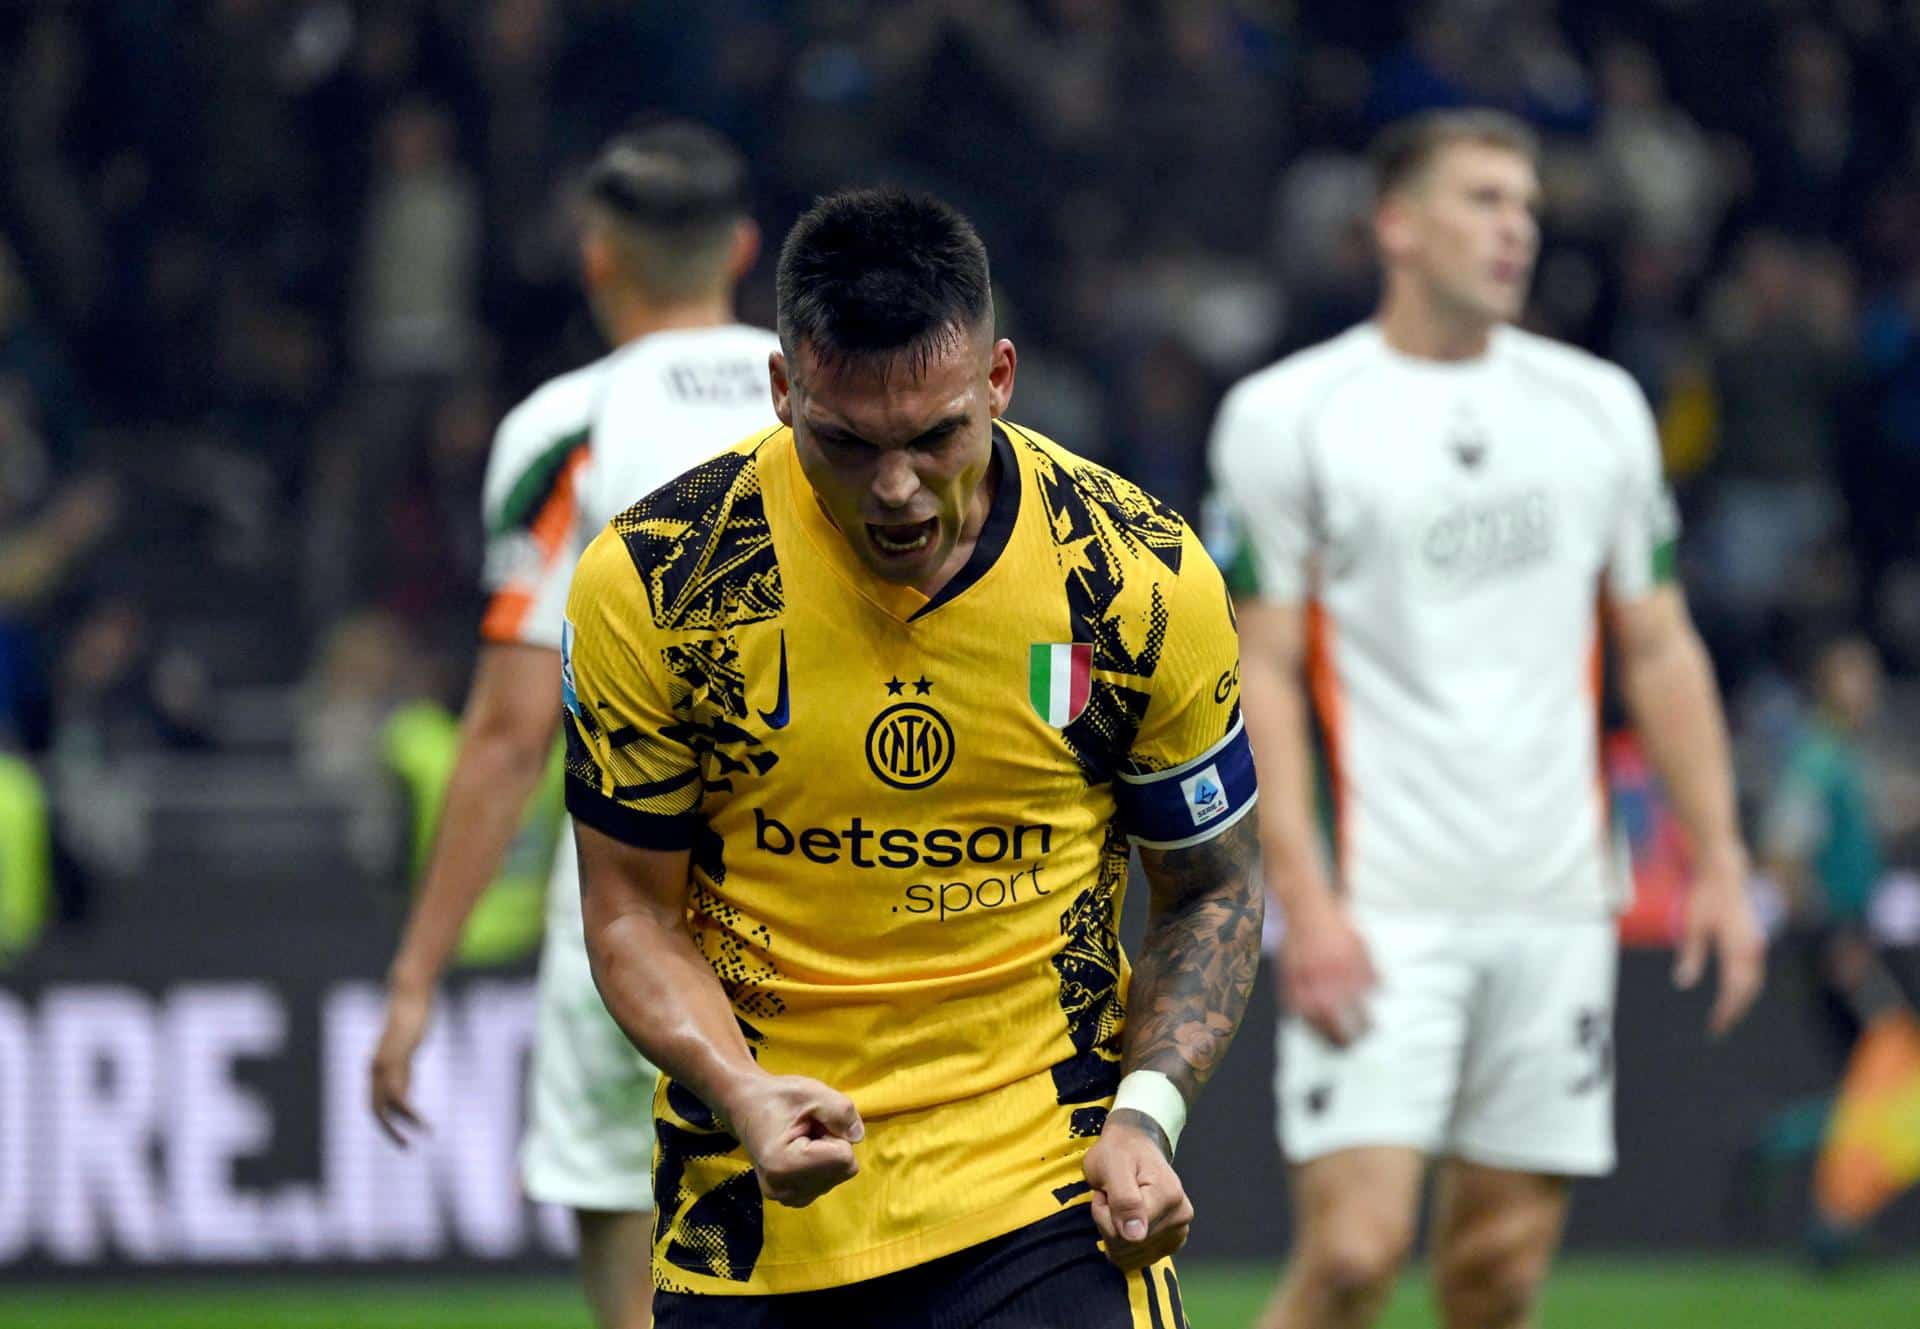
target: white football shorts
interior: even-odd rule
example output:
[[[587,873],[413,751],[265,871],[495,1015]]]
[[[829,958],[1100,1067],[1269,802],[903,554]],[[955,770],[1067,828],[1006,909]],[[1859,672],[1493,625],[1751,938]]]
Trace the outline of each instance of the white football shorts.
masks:
[[[580,935],[549,926],[543,946],[538,982],[538,1020],[528,1097],[528,1124],[521,1151],[522,1180],[530,1198],[579,1210],[630,1212],[652,1209],[653,1101],[658,1073],[634,1048],[606,1009],[594,982]]]
[[[1612,1019],[1617,975],[1617,934],[1613,920],[1428,914],[1355,908],[1353,918],[1369,948],[1378,982],[1367,1000],[1367,1031],[1345,1048],[1336,1048],[1292,1015],[1282,1019],[1278,1036],[1277,1125],[1283,1152],[1295,1164],[1354,1147],[1399,1146],[1503,1169],[1570,1176],[1605,1175],[1614,1167]]]

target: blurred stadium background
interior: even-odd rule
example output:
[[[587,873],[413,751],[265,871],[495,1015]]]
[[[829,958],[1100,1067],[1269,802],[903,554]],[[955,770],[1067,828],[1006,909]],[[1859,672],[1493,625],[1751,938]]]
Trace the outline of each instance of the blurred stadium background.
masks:
[[[1894,966],[1912,976],[1920,911],[1920,5],[1906,0],[1160,0],[380,0],[15,0],[0,11],[0,1325],[585,1325],[565,1276],[566,1225],[519,1200],[512,1165],[544,844],[534,833],[484,911],[421,1072],[432,1140],[405,1157],[381,1143],[362,1105],[381,976],[447,762],[478,616],[479,485],[494,422],[536,382],[598,354],[572,277],[568,174],[638,111],[692,114],[732,134],[756,165],[758,218],[773,240],[817,191],[885,178],[934,188],[974,216],[994,256],[1004,324],[1023,356],[1014,416],[1127,473],[1199,521],[1210,413],[1233,378],[1369,312],[1363,144],[1383,122],[1426,106],[1489,103],[1518,111],[1545,132],[1546,240],[1529,324],[1625,364],[1653,400],[1688,525],[1682,571],[1730,698],[1749,824],[1758,832],[1807,709],[1809,653],[1837,632],[1865,633],[1888,663],[1887,700],[1865,740],[1886,864],[1868,917]],[[1779,934],[1768,997],[1733,1039],[1705,1044],[1702,1003],[1666,982],[1684,857],[1629,739],[1615,740],[1611,778],[1639,862],[1618,1029],[1622,1170],[1579,1194],[1568,1263],[1547,1302],[1550,1326],[1920,1324],[1920,1209],[1909,1194],[1880,1216],[1873,1259],[1836,1281],[1805,1269],[1808,1153],[1842,1064],[1780,893],[1762,881]],[[1286,1218],[1271,1128],[1271,1003],[1262,997],[1182,1156],[1200,1211],[1187,1274],[1196,1325],[1245,1324],[1285,1246]],[[743,316],[772,323],[770,262],[744,288]],[[1406,1287],[1393,1325],[1433,1323],[1421,1288]]]

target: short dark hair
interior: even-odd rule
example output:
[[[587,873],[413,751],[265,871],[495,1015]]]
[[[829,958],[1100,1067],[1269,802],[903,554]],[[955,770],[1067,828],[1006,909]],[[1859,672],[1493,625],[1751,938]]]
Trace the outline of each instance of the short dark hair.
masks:
[[[699,230],[738,220],[749,212],[749,177],[745,159],[724,136],[705,126],[686,120],[663,120],[631,129],[610,140],[589,168],[585,183],[586,196],[626,223],[651,231]]]
[[[1391,124],[1375,139],[1370,152],[1377,198],[1383,198],[1413,183],[1446,148],[1463,143],[1496,146],[1536,162],[1540,151],[1537,136],[1523,121],[1505,112],[1481,108],[1424,111]]]
[[[907,356],[917,373],[934,353],[965,339],[993,311],[988,251],[970,222],[954,208],[931,195],[894,188],[848,190],[818,200],[795,224],[783,244],[776,275],[778,333],[789,357],[803,342],[818,361],[827,364]]]
[[[587,208],[609,228],[630,278],[654,298],[672,300],[698,297],[726,279],[737,227],[749,214],[748,170],[744,158],[723,136],[704,126],[684,120],[662,120],[622,133],[606,145],[586,172],[584,191]]]

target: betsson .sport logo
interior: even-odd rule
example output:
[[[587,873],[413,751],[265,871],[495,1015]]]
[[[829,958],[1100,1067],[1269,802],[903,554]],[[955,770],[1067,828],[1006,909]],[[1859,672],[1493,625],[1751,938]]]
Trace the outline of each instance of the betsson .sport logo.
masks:
[[[781,857],[798,857],[823,866],[911,873],[916,879],[905,885],[897,902],[889,906],[890,914],[927,915],[940,922],[971,913],[999,909],[1050,896],[1056,887],[1042,879],[1055,828],[1048,824],[986,825],[967,831],[941,826],[923,831],[900,827],[874,828],[856,814],[840,827],[791,827],[755,808],[755,849]],[[919,870],[962,868],[964,879],[930,879]]]

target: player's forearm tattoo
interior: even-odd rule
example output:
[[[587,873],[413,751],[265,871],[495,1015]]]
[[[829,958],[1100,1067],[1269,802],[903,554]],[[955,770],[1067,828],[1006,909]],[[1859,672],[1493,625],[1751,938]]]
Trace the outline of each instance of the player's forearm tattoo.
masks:
[[[1177,850],[1142,850],[1142,862],[1152,890],[1150,915],[1128,1002],[1125,1068],[1152,1069],[1168,1075],[1190,1104],[1224,1056],[1239,1025],[1257,975],[1265,897],[1254,868],[1257,860],[1257,817],[1249,815],[1227,831],[1205,843]]]

